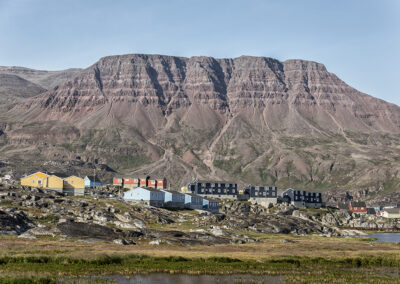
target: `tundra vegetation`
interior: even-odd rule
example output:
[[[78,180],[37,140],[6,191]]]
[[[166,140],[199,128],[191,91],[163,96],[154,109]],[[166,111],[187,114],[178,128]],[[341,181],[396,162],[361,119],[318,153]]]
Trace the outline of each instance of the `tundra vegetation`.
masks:
[[[141,242],[134,246],[123,246],[106,242],[78,242],[72,239],[66,240],[43,237],[32,240],[25,240],[10,236],[1,236],[0,241],[2,249],[0,253],[0,267],[1,283],[54,283],[61,277],[67,276],[72,279],[81,277],[109,274],[131,275],[140,273],[203,274],[251,274],[284,275],[286,281],[302,283],[398,283],[400,263],[399,244],[377,243],[372,238],[327,238],[314,235],[298,236],[254,233],[250,236],[261,238],[259,243],[236,245],[230,244],[206,246],[202,245],[188,246],[163,244],[154,246]]]

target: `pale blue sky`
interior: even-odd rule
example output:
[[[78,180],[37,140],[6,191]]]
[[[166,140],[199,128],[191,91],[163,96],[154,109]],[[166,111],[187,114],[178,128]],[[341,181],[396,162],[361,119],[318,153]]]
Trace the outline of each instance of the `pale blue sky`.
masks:
[[[218,57],[236,57],[242,55],[265,56],[283,60],[297,58],[318,61],[346,82],[361,91],[400,105],[400,0],[394,0],[257,0],[233,1],[204,0],[200,1],[182,0],[134,1],[102,0],[70,1],[54,0],[0,0],[0,65],[24,66],[37,69],[55,70],[76,67],[87,67],[103,56],[130,53],[152,53],[185,56],[204,55]]]

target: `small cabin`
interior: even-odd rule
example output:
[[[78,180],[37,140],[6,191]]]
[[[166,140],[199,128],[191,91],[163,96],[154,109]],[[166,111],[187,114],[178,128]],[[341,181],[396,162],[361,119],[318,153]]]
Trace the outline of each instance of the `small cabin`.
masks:
[[[356,213],[367,213],[367,207],[365,202],[355,201],[353,201],[349,203],[349,211]]]

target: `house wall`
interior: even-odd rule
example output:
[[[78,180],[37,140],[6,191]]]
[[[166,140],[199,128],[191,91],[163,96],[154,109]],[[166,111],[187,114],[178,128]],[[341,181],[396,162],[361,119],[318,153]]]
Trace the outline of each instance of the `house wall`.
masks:
[[[48,175],[41,172],[37,172],[27,177],[21,178],[20,182],[22,186],[28,186],[32,187],[43,188],[45,187],[47,183],[47,179]]]
[[[21,178],[21,185],[24,186],[28,186],[32,187],[43,188],[46,186],[47,182],[47,177],[40,177],[33,175],[23,178]]]
[[[56,176],[51,176],[47,178],[47,183],[46,188],[50,189],[54,189],[61,190],[63,189],[63,179],[60,178]]]
[[[91,182],[89,178],[85,177],[84,180],[84,184],[86,189],[87,188],[91,187]]]
[[[152,179],[150,179],[149,178],[147,187],[154,188],[156,188],[156,180]]]
[[[113,185],[122,186],[123,183],[123,179],[121,178],[113,178]]]
[[[167,188],[167,184],[165,179],[156,179],[156,188],[159,189],[165,189]]]
[[[367,211],[366,207],[352,207],[350,204],[349,209],[351,212],[362,213],[366,213],[366,209]]]
[[[75,176],[71,176],[69,177],[64,179],[64,187],[62,188],[69,189],[83,189],[85,188],[85,184],[84,179]]]
[[[137,201],[144,200],[149,201],[150,199],[150,193],[149,191],[142,188],[134,188],[136,189],[131,189],[128,191],[124,193],[124,199],[127,200],[139,200]]]

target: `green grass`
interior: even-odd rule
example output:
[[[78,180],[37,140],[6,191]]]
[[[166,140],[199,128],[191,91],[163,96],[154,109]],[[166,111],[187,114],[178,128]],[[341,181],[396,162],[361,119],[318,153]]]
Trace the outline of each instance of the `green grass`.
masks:
[[[377,257],[364,257],[331,259],[316,257],[312,258],[306,257],[287,257],[257,261],[223,257],[196,258],[174,257],[153,257],[141,255],[129,255],[111,256],[106,255],[94,258],[79,258],[42,256],[32,257],[0,257],[0,265],[1,283],[54,283],[60,275],[72,277],[78,277],[94,275],[117,274],[157,273],[214,274],[229,274],[244,273],[274,275],[286,275],[286,280],[305,283],[317,283],[350,282],[359,283],[367,281],[371,283],[378,280],[382,283],[394,283],[398,281],[397,276],[400,266],[400,259]],[[22,271],[25,275],[31,274],[31,278],[17,278]]]

